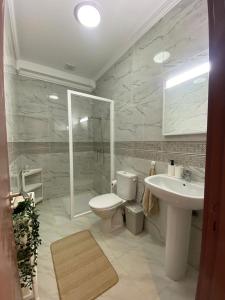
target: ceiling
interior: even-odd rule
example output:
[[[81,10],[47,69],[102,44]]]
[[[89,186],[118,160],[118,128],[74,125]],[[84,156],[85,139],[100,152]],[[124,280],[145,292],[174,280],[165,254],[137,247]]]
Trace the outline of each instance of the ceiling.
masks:
[[[14,27],[13,32],[16,45],[17,59],[23,62],[32,62],[34,67],[40,65],[93,80],[97,80],[135,41],[167,12],[171,8],[179,1],[175,0],[98,0],[101,10],[102,19],[99,27],[90,29],[84,27],[77,22],[73,15],[73,11],[76,4],[83,0],[9,0],[11,3],[11,16],[15,19],[11,22]],[[65,70],[65,64],[70,64],[75,66],[75,70],[71,71]]]

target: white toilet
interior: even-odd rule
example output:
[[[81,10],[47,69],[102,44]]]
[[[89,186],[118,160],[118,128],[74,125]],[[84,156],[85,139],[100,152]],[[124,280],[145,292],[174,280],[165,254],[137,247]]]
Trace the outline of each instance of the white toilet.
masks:
[[[93,198],[90,200],[89,205],[95,214],[102,218],[102,229],[106,232],[110,232],[119,228],[123,226],[122,205],[127,201],[134,200],[136,196],[137,176],[131,173],[123,171],[117,171],[117,195],[113,193],[104,194]]]

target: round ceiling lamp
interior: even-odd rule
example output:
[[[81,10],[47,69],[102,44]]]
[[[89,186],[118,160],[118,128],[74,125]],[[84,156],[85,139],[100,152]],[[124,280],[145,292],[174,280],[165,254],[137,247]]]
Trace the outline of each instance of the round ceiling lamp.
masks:
[[[85,1],[81,3],[80,3],[76,6],[74,10],[74,14],[79,23],[86,27],[90,28],[94,28],[98,26],[99,25],[101,20],[101,16],[98,8],[95,2],[89,1]]]

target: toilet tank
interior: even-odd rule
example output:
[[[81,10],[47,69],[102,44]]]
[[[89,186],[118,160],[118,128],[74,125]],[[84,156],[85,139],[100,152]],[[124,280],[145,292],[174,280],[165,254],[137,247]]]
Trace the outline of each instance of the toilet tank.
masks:
[[[128,172],[122,171],[117,171],[117,195],[121,198],[125,200],[134,200],[136,197],[137,180],[137,176],[134,174]]]

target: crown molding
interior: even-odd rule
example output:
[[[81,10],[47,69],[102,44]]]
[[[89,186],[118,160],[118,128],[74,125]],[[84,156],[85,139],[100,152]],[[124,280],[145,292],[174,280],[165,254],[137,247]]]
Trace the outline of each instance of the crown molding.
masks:
[[[66,86],[67,87],[74,88],[85,91],[91,92],[95,89],[96,85],[95,81],[87,78],[61,71],[53,68],[23,60],[17,60],[17,70],[19,75],[29,77],[35,79],[43,80],[49,82]]]
[[[20,55],[20,51],[18,39],[18,36],[16,24],[15,12],[13,0],[6,0],[6,4],[8,8],[9,14],[9,19],[11,28],[13,43],[16,59],[19,59]]]
[[[97,74],[93,79],[96,81],[118,61],[120,57],[126,53],[143,35],[161,19],[175,6],[182,0],[167,0],[160,8],[156,10],[152,16],[144,21],[137,31],[130,36],[126,41],[125,39],[123,46],[119,48],[119,49],[115,54],[103,67]]]
[[[24,76],[64,85],[69,87],[74,88],[82,89],[88,91],[93,91],[96,86],[96,81],[109,69],[114,65],[123,54],[128,50],[154,25],[169,12],[172,8],[178,4],[182,0],[167,0],[160,8],[156,10],[152,16],[144,21],[137,31],[130,36],[119,49],[115,54],[92,79],[89,79],[75,75],[52,68],[22,60],[20,60],[20,51],[17,32],[16,23],[15,12],[13,0],[6,0],[7,5],[9,10],[9,14],[13,41],[15,53],[17,61],[17,66],[19,74]]]
[[[20,49],[18,39],[18,35],[17,31],[15,13],[14,4],[13,0],[6,0],[6,5],[9,12],[9,18],[12,36],[13,45],[15,53],[16,59],[16,67],[19,75],[54,83],[66,86],[70,88],[73,88],[85,91],[91,92],[95,89],[96,85],[95,81],[90,79],[86,78],[73,74],[65,72],[49,67],[23,60],[20,59]]]

